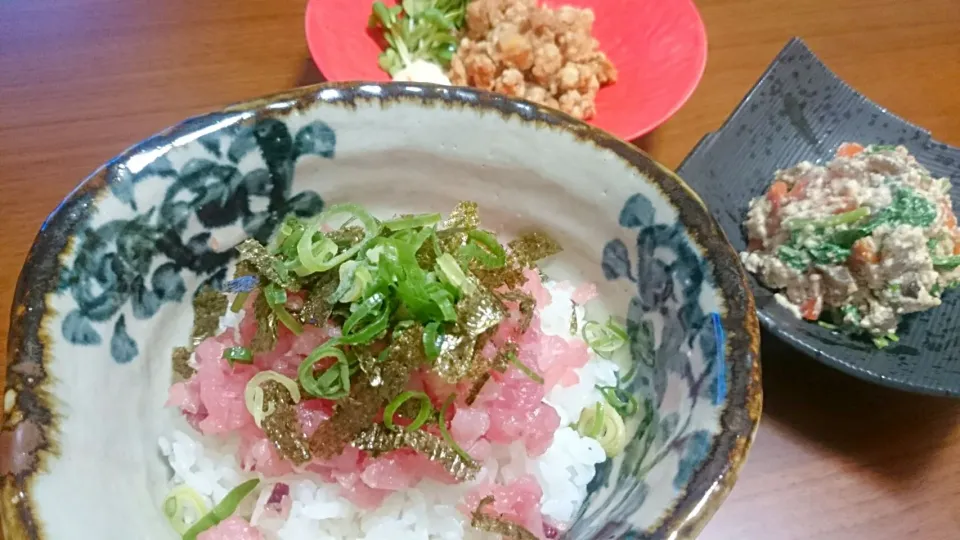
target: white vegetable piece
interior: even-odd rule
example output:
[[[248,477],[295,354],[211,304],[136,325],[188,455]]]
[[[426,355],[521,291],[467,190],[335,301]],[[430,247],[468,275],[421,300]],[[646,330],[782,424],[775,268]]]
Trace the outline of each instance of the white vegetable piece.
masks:
[[[451,82],[439,65],[425,60],[416,60],[398,72],[393,77],[393,81],[404,82],[424,82],[451,86]]]

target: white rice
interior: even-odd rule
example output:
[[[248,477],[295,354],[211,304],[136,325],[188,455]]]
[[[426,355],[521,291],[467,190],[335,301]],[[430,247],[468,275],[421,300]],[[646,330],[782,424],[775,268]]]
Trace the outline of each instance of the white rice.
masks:
[[[391,494],[376,511],[362,510],[338,495],[339,486],[324,483],[319,477],[309,472],[286,478],[275,478],[260,484],[255,497],[249,496],[238,512],[261,530],[267,540],[484,540],[500,537],[471,529],[469,519],[456,507],[464,496],[475,485],[491,479],[506,483],[526,474],[532,474],[543,488],[541,513],[556,523],[568,523],[586,497],[586,487],[595,474],[595,465],[605,460],[604,451],[595,440],[581,436],[569,426],[578,419],[582,410],[603,399],[595,386],[615,384],[617,366],[612,362],[594,356],[586,366],[578,371],[580,382],[572,387],[555,387],[544,400],[559,413],[562,427],[555,433],[553,442],[543,455],[533,458],[528,457],[522,443],[495,447],[492,457],[484,463],[481,473],[472,482],[456,485],[445,485],[429,480],[422,481],[416,487]],[[183,429],[175,429],[169,436],[160,438],[159,446],[174,472],[167,489],[186,483],[212,506],[243,481],[257,476],[241,470],[236,458],[238,447],[233,440],[203,436],[182,423]],[[553,301],[540,312],[544,333],[569,337],[572,292],[547,282]],[[275,484],[281,482],[289,484],[292,507],[286,520],[266,517],[262,510]],[[578,321],[584,322],[583,308],[578,306]]]

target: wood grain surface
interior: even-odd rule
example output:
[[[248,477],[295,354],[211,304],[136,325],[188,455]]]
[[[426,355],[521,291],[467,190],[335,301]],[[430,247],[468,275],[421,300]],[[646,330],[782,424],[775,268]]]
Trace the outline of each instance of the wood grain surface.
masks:
[[[42,220],[87,173],[131,144],[185,117],[248,98],[322,80],[307,56],[303,35],[303,0],[235,0],[229,3],[191,0],[0,0],[0,324],[0,347],[5,343],[8,313],[19,268]],[[767,339],[764,346],[765,413],[753,451],[732,494],[700,537],[707,540],[790,540],[794,539],[953,540],[960,538],[960,402],[914,396],[865,384],[821,366]],[[790,36],[802,36],[817,54],[849,83],[893,112],[932,131],[936,139],[960,145],[960,0],[703,0],[698,2],[709,33],[710,54],[705,77],[690,102],[669,122],[637,143],[668,166],[675,166],[704,133],[717,128]]]

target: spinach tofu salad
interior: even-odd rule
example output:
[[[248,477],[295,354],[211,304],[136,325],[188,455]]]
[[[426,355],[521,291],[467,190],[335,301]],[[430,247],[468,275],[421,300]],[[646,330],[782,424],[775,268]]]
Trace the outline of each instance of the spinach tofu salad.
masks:
[[[740,255],[743,263],[765,286],[779,291],[774,298],[796,315],[835,330],[868,336],[881,348],[898,341],[897,326],[901,315],[923,311],[939,306],[944,291],[960,284],[960,234],[949,194],[949,178],[935,178],[902,146],[844,144],[840,146],[834,159],[822,166],[805,161],[779,172],[765,194],[750,201],[745,227],[748,237],[748,250]]]

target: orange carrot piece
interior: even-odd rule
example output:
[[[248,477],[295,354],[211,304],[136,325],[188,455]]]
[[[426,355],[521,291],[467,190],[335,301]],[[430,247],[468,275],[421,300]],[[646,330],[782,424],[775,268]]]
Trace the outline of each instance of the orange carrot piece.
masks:
[[[952,209],[946,202],[941,203],[941,209],[945,216],[944,223],[947,228],[952,229],[956,229],[957,227],[958,221],[956,216]]]
[[[866,264],[876,264],[880,262],[880,257],[873,245],[872,241],[866,238],[860,238],[852,246],[852,251],[851,258],[853,263],[861,265]]]
[[[806,198],[806,190],[810,180],[803,179],[796,182],[790,190],[788,195],[791,199],[796,200],[802,200]]]
[[[844,157],[848,158],[853,157],[859,154],[863,151],[865,147],[859,143],[845,142],[840,145],[836,153],[836,157]]]
[[[784,182],[778,181],[773,183],[767,193],[767,198],[773,203],[775,207],[778,207],[786,196],[789,190],[789,186]]]
[[[818,298],[814,297],[809,298],[800,305],[800,310],[801,314],[804,319],[814,321],[818,319],[821,313],[822,305]]]

